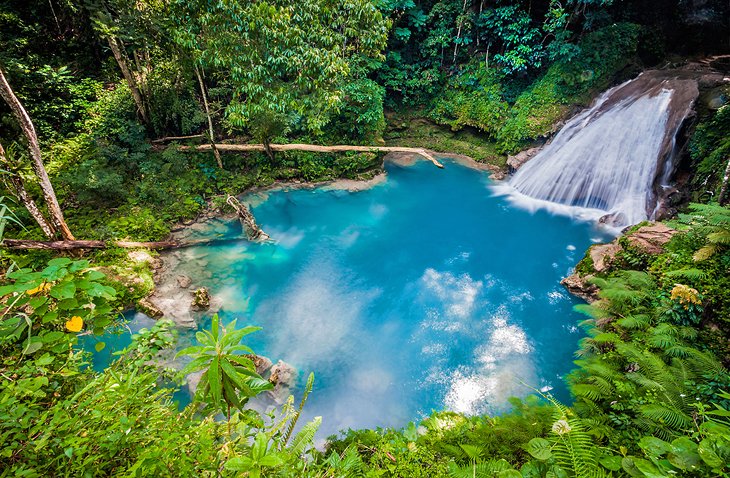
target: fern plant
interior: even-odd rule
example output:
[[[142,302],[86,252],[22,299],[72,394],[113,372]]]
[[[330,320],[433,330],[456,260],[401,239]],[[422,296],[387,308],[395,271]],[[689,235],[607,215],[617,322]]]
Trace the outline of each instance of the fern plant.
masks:
[[[610,460],[603,456],[605,451],[596,446],[592,437],[587,431],[583,421],[575,415],[573,411],[549,395],[544,396],[555,408],[554,421],[549,438],[535,437],[527,443],[526,449],[533,457],[551,467],[550,473],[557,476],[566,476],[578,478],[594,478],[609,476],[609,468],[614,469],[616,465],[615,460]]]
[[[721,206],[717,204],[691,204],[689,207],[691,214],[683,214],[679,216],[679,220],[686,224],[692,225],[694,232],[704,236],[705,240],[705,244],[695,252],[694,257],[695,261],[703,261],[708,259],[717,253],[727,249],[730,245],[730,208]]]

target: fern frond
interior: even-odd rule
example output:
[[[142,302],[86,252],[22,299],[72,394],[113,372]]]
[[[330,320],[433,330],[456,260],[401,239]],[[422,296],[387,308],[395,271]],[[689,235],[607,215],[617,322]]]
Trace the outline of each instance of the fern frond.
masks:
[[[707,273],[699,269],[693,268],[685,268],[673,271],[665,273],[666,277],[674,279],[685,279],[691,281],[698,281],[707,278]]]
[[[295,413],[290,422],[282,438],[280,447],[285,447],[293,431],[300,416],[307,399],[313,388],[314,380],[314,374],[315,373],[311,372],[308,377],[304,392],[298,409]]]
[[[675,345],[677,341],[676,338],[670,335],[661,334],[657,334],[649,337],[647,343],[651,346],[655,348],[659,348],[665,350]]]
[[[693,254],[693,259],[698,262],[706,260],[713,256],[717,252],[718,248],[716,244],[709,244],[702,247]]]
[[[288,448],[291,453],[295,456],[299,456],[303,455],[305,451],[313,445],[314,437],[320,426],[322,421],[322,417],[315,417],[312,421],[304,425],[298,433],[294,437],[291,444]]]
[[[631,315],[618,320],[616,323],[622,327],[633,330],[639,330],[647,328],[651,323],[651,317],[645,314],[638,314],[636,315]]]
[[[661,404],[655,403],[640,406],[638,411],[645,417],[660,425],[665,425],[676,431],[684,430],[691,427],[693,423],[692,418],[681,410]]]

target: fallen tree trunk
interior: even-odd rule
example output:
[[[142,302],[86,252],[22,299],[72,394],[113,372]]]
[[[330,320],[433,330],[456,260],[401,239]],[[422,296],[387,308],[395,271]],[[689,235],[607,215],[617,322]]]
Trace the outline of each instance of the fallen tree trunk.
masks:
[[[439,168],[443,168],[443,165],[434,157],[432,153],[423,148],[398,147],[394,146],[371,146],[341,145],[325,146],[309,144],[269,144],[270,149],[274,151],[304,151],[328,153],[353,151],[358,152],[401,152],[417,154],[430,161]],[[262,144],[216,144],[215,146],[219,152],[244,152],[259,151],[266,152],[266,147]],[[192,148],[201,152],[212,149],[210,143]],[[185,150],[191,148],[187,147],[179,148]]]
[[[175,141],[179,141],[204,138],[204,134],[194,134],[196,135],[180,136],[169,136],[156,139],[152,140],[151,143],[156,144]]]
[[[145,242],[119,241],[80,240],[64,241],[44,241],[3,239],[0,246],[10,249],[31,249],[54,250],[100,249],[111,247],[134,248],[163,249],[167,249],[180,247],[184,244],[173,241]]]
[[[0,248],[15,249],[32,249],[66,251],[72,250],[91,249],[101,249],[113,247],[130,248],[144,248],[157,250],[174,249],[215,244],[218,245],[229,243],[235,243],[248,240],[242,237],[234,237],[232,238],[222,238],[204,239],[189,241],[161,241],[149,242],[82,240],[66,241],[46,241],[3,239],[0,243]]]
[[[253,241],[266,241],[270,239],[270,236],[266,233],[258,226],[252,213],[248,209],[248,208],[239,202],[234,196],[228,195],[226,203],[236,210],[244,232],[249,239]]]

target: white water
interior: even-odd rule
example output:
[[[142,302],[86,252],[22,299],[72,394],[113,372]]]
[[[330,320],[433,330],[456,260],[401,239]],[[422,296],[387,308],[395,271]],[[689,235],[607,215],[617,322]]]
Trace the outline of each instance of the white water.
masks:
[[[663,88],[624,97],[628,82],[604,93],[591,108],[572,118],[542,151],[515,173],[507,185],[503,184],[496,188],[499,194],[507,194],[514,203],[528,209],[547,208],[556,212],[588,220],[597,220],[606,216],[605,222],[618,227],[635,224],[652,217],[657,203],[654,185],[666,181],[667,171],[671,172],[671,168],[658,168],[662,162],[663,146],[669,134],[672,139],[677,131],[667,131],[670,104],[674,90]]]

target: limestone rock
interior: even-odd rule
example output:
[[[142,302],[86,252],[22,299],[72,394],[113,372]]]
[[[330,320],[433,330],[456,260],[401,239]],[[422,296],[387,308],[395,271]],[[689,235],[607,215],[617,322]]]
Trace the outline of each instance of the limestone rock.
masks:
[[[258,374],[263,376],[264,374],[272,368],[273,363],[270,359],[266,357],[253,354],[249,354],[245,356],[252,360]]]
[[[280,360],[269,370],[271,371],[268,381],[275,387],[267,393],[273,401],[281,405],[287,399],[290,394],[290,389],[294,384],[297,377],[297,372],[295,368],[285,362]]]
[[[631,245],[644,252],[650,254],[660,254],[664,251],[664,247],[678,231],[669,227],[662,223],[654,223],[640,228],[634,232],[627,235],[627,239]]]
[[[612,242],[608,244],[601,244],[593,246],[589,249],[589,255],[592,261],[594,270],[597,272],[603,272],[609,269],[613,260],[617,253],[621,251],[621,246],[616,242]]]
[[[148,297],[142,299],[138,301],[138,309],[146,315],[151,318],[158,319],[164,316],[164,312]]]
[[[211,297],[207,288],[202,287],[194,290],[194,297],[191,306],[195,309],[202,310],[207,310],[210,306]]]
[[[176,279],[178,284],[180,288],[184,288],[185,289],[189,288],[192,283],[192,279],[189,276],[185,275],[178,275]]]
[[[516,171],[528,161],[534,157],[542,148],[534,147],[520,152],[513,156],[512,155],[508,156],[507,163],[511,171]]]
[[[204,372],[203,369],[199,371],[190,373],[186,378],[187,385],[190,395],[194,395],[197,389],[201,379]]]
[[[577,272],[561,280],[561,283],[570,293],[585,300],[589,303],[597,301],[599,289],[594,285],[588,283],[588,280],[594,276],[590,275],[582,276]]]

